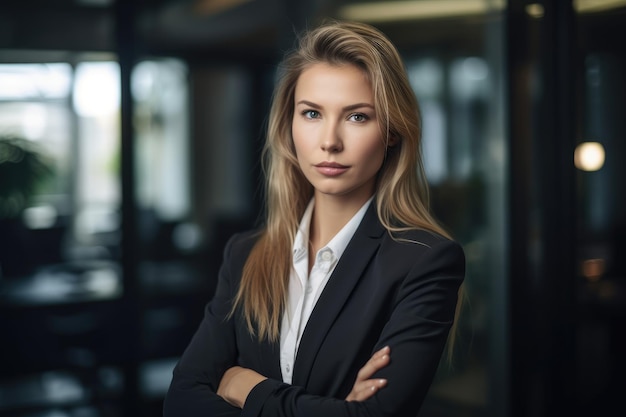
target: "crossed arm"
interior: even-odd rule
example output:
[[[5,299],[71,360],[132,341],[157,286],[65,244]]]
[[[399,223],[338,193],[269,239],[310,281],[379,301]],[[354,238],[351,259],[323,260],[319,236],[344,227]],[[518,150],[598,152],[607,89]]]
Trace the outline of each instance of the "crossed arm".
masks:
[[[205,416],[209,415],[238,416],[343,415],[385,415],[404,416],[415,415],[432,380],[453,319],[457,291],[463,277],[463,259],[461,249],[450,243],[443,242],[428,248],[404,274],[401,284],[395,291],[393,311],[378,337],[378,346],[392,346],[395,361],[390,360],[390,348],[375,352],[359,371],[348,394],[343,400],[308,393],[302,386],[283,384],[275,375],[259,373],[241,366],[259,365],[255,369],[262,373],[269,372],[271,367],[259,362],[256,349],[239,349],[237,337],[233,319],[225,320],[232,306],[231,271],[233,263],[225,262],[220,274],[220,283],[215,297],[207,307],[205,317],[174,371],[174,377],[164,403],[164,416]],[[325,355],[330,355],[329,346],[339,349],[344,338],[334,338],[332,344],[327,344]],[[330,360],[325,362],[330,368],[339,362]],[[228,260],[230,248],[229,244],[225,251]],[[374,297],[376,301],[387,301]],[[346,370],[342,368],[344,378]]]
[[[221,380],[217,392],[217,394],[230,404],[238,408],[242,408],[249,393],[256,385],[266,379],[264,376],[252,370],[238,366],[234,366],[227,370]],[[346,401],[362,401],[366,400],[375,394],[378,390],[383,388],[387,384],[387,379],[372,379],[371,377],[377,371],[383,368],[389,363],[390,357],[390,348],[386,346],[374,353],[365,365],[359,371],[355,382],[351,391],[346,398]]]

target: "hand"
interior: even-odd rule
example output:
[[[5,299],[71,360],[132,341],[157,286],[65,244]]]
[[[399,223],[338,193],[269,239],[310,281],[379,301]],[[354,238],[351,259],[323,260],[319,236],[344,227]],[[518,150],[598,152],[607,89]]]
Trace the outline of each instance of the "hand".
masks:
[[[230,404],[238,408],[242,408],[249,393],[256,385],[267,378],[252,370],[238,366],[235,366],[228,369],[223,375],[218,388],[217,394]]]
[[[364,401],[371,397],[380,389],[384,387],[387,383],[387,379],[370,379],[372,375],[389,364],[390,358],[390,348],[387,346],[374,353],[370,359],[359,371],[352,390],[346,398],[346,401]]]

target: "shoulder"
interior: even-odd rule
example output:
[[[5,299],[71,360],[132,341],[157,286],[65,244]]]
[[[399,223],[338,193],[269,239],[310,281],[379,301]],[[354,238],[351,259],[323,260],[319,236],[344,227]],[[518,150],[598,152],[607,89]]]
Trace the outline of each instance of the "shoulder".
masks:
[[[406,231],[393,233],[385,232],[381,246],[381,250],[383,254],[396,261],[404,264],[409,267],[416,264],[445,265],[460,274],[463,274],[465,269],[465,255],[462,245],[458,242],[445,237],[434,232],[420,229],[416,229]]]
[[[250,250],[258,240],[262,233],[262,229],[252,229],[233,234],[228,240],[226,244],[227,250],[238,252],[244,250],[242,251]]]
[[[364,218],[357,233],[358,237],[364,239],[368,238],[375,239],[380,245],[376,254],[376,263],[384,268],[399,271],[406,271],[420,265],[444,262],[444,266],[451,268],[455,274],[463,275],[465,270],[465,256],[462,246],[456,241],[429,230],[417,228],[407,228],[406,230],[393,232],[385,228],[378,215],[375,205],[371,205]]]
[[[427,248],[448,243],[455,244],[456,242],[432,231],[421,229],[411,229],[406,231],[396,232],[388,232],[387,237],[392,240],[401,245],[406,245],[410,246],[416,244]]]
[[[385,231],[383,239],[384,244],[392,246],[399,250],[408,251],[416,251],[418,252],[427,251],[434,248],[448,248],[462,251],[462,247],[457,241],[453,240],[432,231],[421,229],[411,229],[405,231],[397,232]]]
[[[224,248],[224,258],[236,261],[237,260],[241,260],[245,261],[254,246],[263,232],[259,229],[252,229],[246,231],[235,233],[228,240]]]
[[[220,266],[220,272],[228,281],[232,281],[230,285],[234,288],[238,287],[238,282],[241,277],[246,261],[255,243],[261,234],[256,230],[249,230],[242,232],[238,232],[230,236],[224,245],[222,251],[222,256]]]

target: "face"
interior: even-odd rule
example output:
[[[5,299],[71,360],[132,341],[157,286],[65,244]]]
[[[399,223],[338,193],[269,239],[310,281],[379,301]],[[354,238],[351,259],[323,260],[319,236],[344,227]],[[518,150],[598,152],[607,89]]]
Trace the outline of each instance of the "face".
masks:
[[[294,100],[294,114],[292,124],[292,135],[300,167],[305,176],[314,187],[316,200],[323,198],[334,198],[346,203],[362,204],[374,194],[376,176],[382,165],[385,153],[385,147],[379,126],[372,89],[364,73],[354,65],[333,66],[323,63],[317,63],[302,72],[296,84]]]

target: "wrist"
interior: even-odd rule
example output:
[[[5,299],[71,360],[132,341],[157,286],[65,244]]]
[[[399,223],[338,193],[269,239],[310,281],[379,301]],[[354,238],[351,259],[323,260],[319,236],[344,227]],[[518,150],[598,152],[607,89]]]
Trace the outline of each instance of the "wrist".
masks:
[[[242,409],[249,394],[256,385],[266,379],[265,377],[252,370],[236,366],[228,370],[223,377],[217,394],[221,396],[230,404]]]
[[[251,370],[244,370],[248,372],[242,372],[240,380],[240,384],[238,384],[238,391],[236,400],[238,408],[243,408],[244,405],[248,397],[251,392],[259,383],[263,381],[267,378]]]

